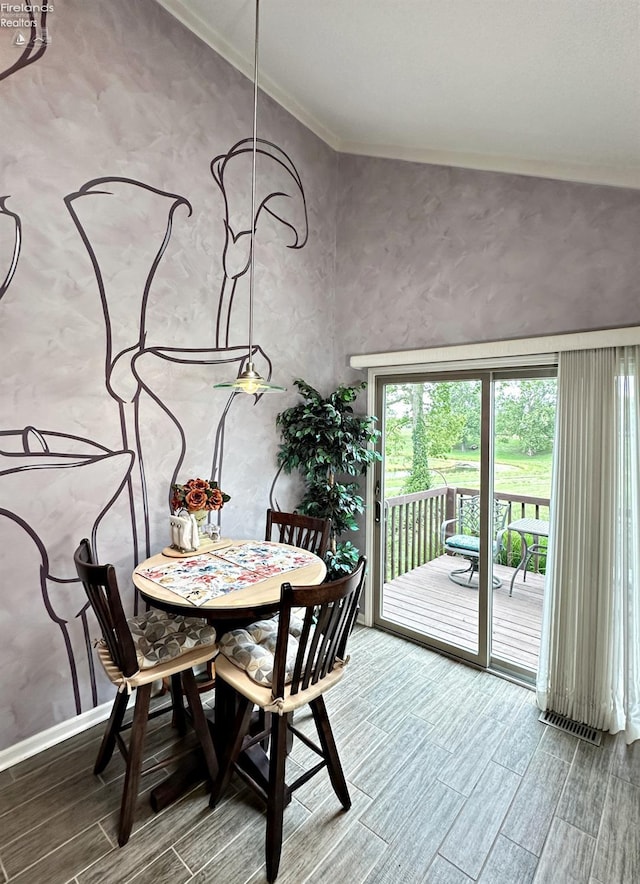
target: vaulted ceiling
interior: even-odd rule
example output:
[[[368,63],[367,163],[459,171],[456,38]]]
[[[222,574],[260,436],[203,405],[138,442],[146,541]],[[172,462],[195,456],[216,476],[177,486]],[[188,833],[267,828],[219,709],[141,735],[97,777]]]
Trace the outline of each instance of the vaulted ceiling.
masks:
[[[260,0],[260,83],[264,89],[334,148],[344,152],[626,186],[640,187],[640,0]],[[255,0],[157,0],[240,70],[252,78]]]

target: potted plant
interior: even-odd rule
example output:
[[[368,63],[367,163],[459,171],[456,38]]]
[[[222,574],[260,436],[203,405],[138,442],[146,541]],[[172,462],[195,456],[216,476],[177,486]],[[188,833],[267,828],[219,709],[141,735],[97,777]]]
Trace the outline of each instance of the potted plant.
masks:
[[[359,551],[350,541],[337,541],[345,532],[358,530],[357,516],[365,509],[358,482],[348,479],[364,474],[371,463],[380,459],[380,454],[371,447],[381,434],[374,427],[375,417],[354,413],[352,405],[360,391],[366,388],[366,382],[340,386],[326,398],[303,380],[297,378],[294,383],[303,398],[303,402],[278,414],[276,422],[281,432],[282,440],[278,454],[278,463],[286,474],[299,469],[305,481],[305,495],[296,509],[299,513],[332,520],[331,541],[328,557],[328,579],[335,579],[351,572],[357,564]]]

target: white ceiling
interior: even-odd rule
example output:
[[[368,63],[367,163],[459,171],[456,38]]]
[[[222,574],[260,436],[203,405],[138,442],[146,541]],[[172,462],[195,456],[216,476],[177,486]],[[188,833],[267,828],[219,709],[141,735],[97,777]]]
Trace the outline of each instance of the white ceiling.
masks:
[[[594,182],[640,187],[640,0],[260,0],[260,86],[333,147],[344,152]],[[255,0],[157,0],[240,70],[252,78]]]

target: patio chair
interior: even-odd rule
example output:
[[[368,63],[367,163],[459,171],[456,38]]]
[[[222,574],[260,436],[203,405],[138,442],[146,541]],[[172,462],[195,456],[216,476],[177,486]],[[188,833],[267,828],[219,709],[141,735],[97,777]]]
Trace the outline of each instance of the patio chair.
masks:
[[[480,497],[476,496],[460,496],[457,517],[444,521],[441,526],[441,542],[448,553],[466,558],[468,562],[468,567],[454,570],[447,576],[458,585],[471,586],[474,574],[478,573],[480,549]],[[509,511],[509,504],[494,499],[492,557],[495,562],[502,543],[502,539]],[[493,589],[498,588],[502,582],[494,573],[492,577]],[[456,532],[451,534],[452,529]]]

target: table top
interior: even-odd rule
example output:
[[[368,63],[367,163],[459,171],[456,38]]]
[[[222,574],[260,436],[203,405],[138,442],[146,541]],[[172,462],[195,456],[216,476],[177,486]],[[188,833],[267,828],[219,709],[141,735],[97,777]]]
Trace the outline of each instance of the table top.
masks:
[[[201,605],[196,605],[172,591],[139,573],[140,569],[155,568],[178,563],[178,559],[159,553],[140,563],[133,572],[133,582],[145,600],[153,606],[173,612],[212,619],[241,619],[247,617],[253,618],[276,608],[279,603],[282,584],[286,582],[301,586],[321,584],[326,574],[326,566],[322,559],[304,550],[306,555],[312,557],[312,562],[308,565],[285,571],[259,581],[243,588],[231,591],[209,600]],[[248,546],[264,545],[265,541],[238,540],[222,539],[211,547],[208,553],[201,553],[215,562],[215,553],[224,554],[224,550],[237,545]],[[293,548],[285,544],[271,543],[288,551]]]
[[[514,530],[520,533],[525,533],[539,536],[548,537],[549,533],[549,522],[542,520],[530,518],[524,518],[513,521],[507,525],[507,530]]]

